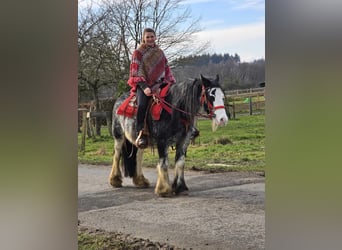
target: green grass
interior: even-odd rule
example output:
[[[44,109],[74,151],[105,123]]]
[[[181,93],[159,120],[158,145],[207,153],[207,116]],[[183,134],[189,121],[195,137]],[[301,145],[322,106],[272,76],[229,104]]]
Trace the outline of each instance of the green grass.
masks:
[[[116,237],[112,237],[103,233],[94,234],[90,234],[86,232],[82,232],[78,231],[78,249],[81,250],[96,250],[117,249],[124,249],[126,250],[133,249],[130,245],[125,243],[122,239],[117,239]]]
[[[186,169],[192,169],[214,171],[264,171],[265,167],[265,114],[259,115],[245,115],[238,116],[236,120],[230,120],[227,126],[218,129],[214,132],[212,132],[210,120],[199,120],[197,126],[200,131],[200,136],[196,139],[195,143],[189,146],[186,159]],[[112,160],[113,146],[113,140],[109,135],[106,126],[102,131],[102,136],[97,138],[94,142],[91,138],[86,138],[86,145],[84,153],[79,152],[78,158],[80,162],[92,164],[111,164]],[[158,161],[158,157],[157,150],[145,149],[144,160],[143,166],[148,167],[155,167]],[[173,166],[173,160],[175,156],[175,151],[170,147],[169,154],[171,169]],[[79,134],[78,139],[79,145],[81,141],[81,134]]]
[[[228,97],[228,100],[231,105],[233,102],[233,100],[235,104],[249,103],[249,100],[248,102],[247,97]],[[261,96],[252,96],[252,102],[256,102],[265,101],[265,97],[260,95]]]

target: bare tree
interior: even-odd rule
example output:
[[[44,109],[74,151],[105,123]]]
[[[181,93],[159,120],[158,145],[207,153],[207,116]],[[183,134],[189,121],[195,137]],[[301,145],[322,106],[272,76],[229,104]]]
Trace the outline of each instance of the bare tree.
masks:
[[[157,42],[162,48],[168,56],[170,63],[177,57],[192,54],[202,53],[209,47],[209,43],[199,43],[195,39],[196,33],[202,30],[199,24],[200,17],[193,17],[189,8],[182,4],[183,0],[105,0],[106,8],[110,9],[113,22],[113,27],[117,25],[124,28],[120,34],[123,38],[128,55],[131,55],[133,51],[140,44],[143,29],[147,27],[153,28],[156,32],[157,36]]]
[[[121,75],[119,60],[117,58],[118,54],[117,51],[120,50],[119,43],[116,39],[116,37],[111,37],[108,28],[111,26],[107,23],[108,19],[108,10],[104,9],[98,9],[95,11],[90,7],[79,13],[78,41],[79,57],[79,71],[78,75],[79,83],[79,91],[86,89],[92,93],[95,104],[97,110],[100,110],[99,92],[100,88],[111,86],[113,88],[119,84],[114,79],[120,79]],[[100,135],[100,120],[97,118],[96,125],[96,131],[97,135]]]

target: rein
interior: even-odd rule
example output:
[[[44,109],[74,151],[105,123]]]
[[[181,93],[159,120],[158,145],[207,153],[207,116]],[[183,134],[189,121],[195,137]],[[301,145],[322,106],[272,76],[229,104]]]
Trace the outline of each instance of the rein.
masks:
[[[205,102],[207,104],[209,109],[209,113],[208,115],[199,113],[195,114],[187,112],[179,108],[168,102],[163,98],[160,97],[159,92],[155,92],[153,95],[153,99],[156,103],[160,103],[159,102],[167,106],[184,114],[188,115],[192,115],[201,117],[211,119],[215,117],[214,111],[218,109],[225,108],[224,106],[219,106],[213,107],[213,105],[209,102],[208,101],[206,97],[205,90],[204,86],[202,86],[201,100],[200,102],[202,106]]]

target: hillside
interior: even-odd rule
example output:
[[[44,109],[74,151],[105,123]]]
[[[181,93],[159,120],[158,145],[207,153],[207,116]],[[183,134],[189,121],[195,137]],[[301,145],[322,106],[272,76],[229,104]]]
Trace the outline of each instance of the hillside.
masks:
[[[260,82],[265,82],[265,60],[263,59],[257,60],[253,62],[240,62],[240,58],[237,54],[233,55],[226,54],[222,55],[212,54],[214,55],[204,54],[203,55],[184,57],[178,59],[172,63],[174,65],[172,69],[177,80],[178,81],[183,81],[189,78],[195,78],[200,76],[201,74],[214,77],[217,73],[220,77],[220,82],[225,90],[241,89],[259,87]]]

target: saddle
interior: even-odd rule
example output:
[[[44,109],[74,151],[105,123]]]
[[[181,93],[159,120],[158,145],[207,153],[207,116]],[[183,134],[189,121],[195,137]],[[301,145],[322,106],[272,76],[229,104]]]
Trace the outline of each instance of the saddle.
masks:
[[[168,84],[163,84],[155,86],[152,88],[153,96],[149,105],[149,111],[152,117],[152,119],[158,121],[160,118],[161,113],[163,109],[167,111],[167,112],[171,114],[172,113],[172,109],[163,102],[166,96],[168,95],[171,84],[167,83]],[[137,115],[137,100],[135,92],[131,92],[131,93],[122,103],[119,107],[116,113],[119,115],[123,115],[123,116],[131,118]]]
[[[136,93],[132,92],[131,93],[121,104],[116,112],[119,115],[123,115],[123,116],[131,118],[136,115],[137,111]]]

